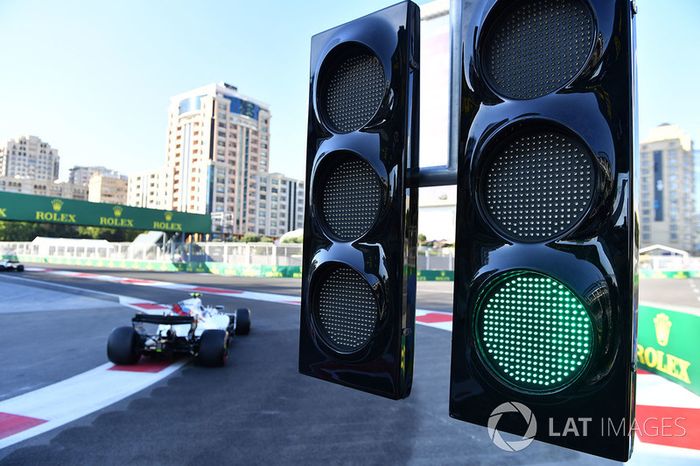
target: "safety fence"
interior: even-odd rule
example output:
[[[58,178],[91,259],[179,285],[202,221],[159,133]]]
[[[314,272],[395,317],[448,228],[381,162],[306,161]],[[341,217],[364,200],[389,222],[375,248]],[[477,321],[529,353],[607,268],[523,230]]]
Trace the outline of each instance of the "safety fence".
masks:
[[[295,243],[237,243],[205,242],[180,245],[176,248],[168,248],[161,245],[130,243],[112,243],[102,240],[82,240],[41,238],[38,242],[0,242],[0,254],[6,258],[17,258],[23,262],[110,268],[122,268],[155,271],[183,271],[247,277],[301,277],[302,245]],[[450,248],[438,249],[420,248],[417,258],[418,280],[453,281],[454,250]]]

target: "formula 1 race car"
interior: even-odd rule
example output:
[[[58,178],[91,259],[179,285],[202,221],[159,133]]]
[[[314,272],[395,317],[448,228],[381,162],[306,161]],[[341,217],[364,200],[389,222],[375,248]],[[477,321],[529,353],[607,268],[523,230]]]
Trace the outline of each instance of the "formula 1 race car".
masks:
[[[20,272],[24,271],[24,265],[17,260],[9,259],[11,260],[0,260],[0,271],[13,271]]]
[[[246,308],[237,309],[232,315],[224,312],[223,306],[203,306],[200,293],[192,293],[191,298],[174,304],[170,310],[159,315],[155,314],[137,313],[132,319],[132,326],[124,326],[115,328],[108,337],[107,352],[109,360],[115,364],[126,365],[137,363],[142,355],[191,355],[204,366],[224,366],[228,356],[229,346],[234,335],[246,335],[250,332],[251,322],[250,310]],[[156,325],[155,331],[150,332],[145,329],[147,325]]]

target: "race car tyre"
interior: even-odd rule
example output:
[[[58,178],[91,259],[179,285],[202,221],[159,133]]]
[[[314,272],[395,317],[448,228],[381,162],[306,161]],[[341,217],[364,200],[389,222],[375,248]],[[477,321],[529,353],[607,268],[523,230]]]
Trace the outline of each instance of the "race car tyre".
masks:
[[[142,342],[139,334],[135,331],[133,327],[127,326],[122,326],[114,329],[111,333],[108,339],[107,350],[108,357],[111,362],[118,365],[128,365],[135,364],[140,359]]]
[[[236,326],[235,331],[236,335],[249,335],[251,326],[251,321],[250,310],[247,308],[241,308],[236,310]]]
[[[226,330],[210,329],[203,332],[200,339],[199,351],[197,357],[198,360],[202,365],[210,367],[217,367],[225,365],[228,355],[228,348]]]
[[[19,272],[23,272],[24,270],[24,265],[19,265],[16,270]]]

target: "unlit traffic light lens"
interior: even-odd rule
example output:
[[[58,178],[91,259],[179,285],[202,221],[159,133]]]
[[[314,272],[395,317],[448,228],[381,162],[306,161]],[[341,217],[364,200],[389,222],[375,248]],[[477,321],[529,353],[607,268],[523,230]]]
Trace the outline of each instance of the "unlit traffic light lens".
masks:
[[[324,278],[318,287],[318,300],[316,306],[316,320],[331,347],[340,352],[350,352],[355,351],[364,346],[369,340],[374,332],[378,318],[378,306],[371,287],[357,272],[346,266],[342,266],[335,269]]]
[[[477,339],[482,353],[498,376],[517,388],[529,391],[554,391],[564,387],[576,378],[585,367],[593,347],[591,320],[585,307],[571,291],[561,283],[547,276],[532,272],[523,272],[508,275],[497,283],[480,303],[477,319]]]
[[[375,114],[381,105],[386,89],[386,83],[382,64],[376,56],[358,46],[340,47],[334,56],[328,58],[322,78],[328,80],[325,89],[323,110],[332,130],[339,133],[348,133],[362,128]]]
[[[588,210],[594,191],[594,171],[592,158],[582,144],[571,136],[551,131],[537,131],[516,136],[503,144],[495,152],[490,154],[485,175],[484,197],[488,214],[497,227],[510,239],[527,242],[541,242],[561,235],[577,224]]]
[[[484,43],[484,66],[490,87],[505,97],[513,99],[532,99],[543,96],[561,88],[579,74],[590,56],[595,36],[595,25],[590,9],[579,0],[522,0],[515,2],[507,1],[507,10],[495,19]]]
[[[320,203],[320,212],[327,227],[334,236],[343,241],[350,241],[358,239],[366,233],[375,223],[383,201],[383,188],[382,181],[369,163],[357,157],[345,157],[340,153],[333,153],[324,165],[321,175],[325,177],[320,186],[320,191],[318,195]],[[338,163],[335,159],[342,159]]]

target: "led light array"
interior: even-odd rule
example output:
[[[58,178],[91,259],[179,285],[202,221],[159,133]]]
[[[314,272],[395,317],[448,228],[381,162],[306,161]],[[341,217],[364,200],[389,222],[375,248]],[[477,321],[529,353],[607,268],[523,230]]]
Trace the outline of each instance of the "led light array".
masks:
[[[339,267],[330,273],[320,286],[318,302],[318,315],[320,323],[333,346],[342,351],[354,351],[365,345],[373,333],[378,317],[378,307],[371,288],[360,275],[348,267]]]
[[[590,11],[578,0],[523,0],[509,6],[508,10],[490,33],[485,45],[485,68],[492,87],[505,97],[516,99],[532,99],[546,95],[565,85],[577,75],[585,64],[591,51],[595,33],[594,22]]]
[[[504,280],[492,291],[480,310],[479,329],[483,352],[500,375],[513,384],[522,388],[549,390],[563,387],[574,378],[585,365],[592,350],[592,333],[590,317],[584,307],[574,294],[559,282],[549,277],[532,273],[524,273]]]
[[[322,191],[321,210],[325,222],[331,231],[342,240],[349,241],[360,237],[375,223],[382,201],[382,187],[381,182],[373,168],[365,161],[356,158],[339,163],[328,176]]]
[[[559,235],[573,226],[586,211],[593,195],[594,181],[592,161],[581,145],[571,138],[552,132],[541,132],[518,137],[509,142],[502,152],[494,155],[486,174],[485,199],[488,212],[502,230],[515,239],[527,241],[539,241]]]
[[[381,104],[385,91],[385,80],[383,68],[379,60],[376,56],[368,54],[360,54],[348,58],[338,66],[331,75],[327,86],[326,105],[326,113],[330,123],[337,132],[348,133],[361,128],[372,118]]]

